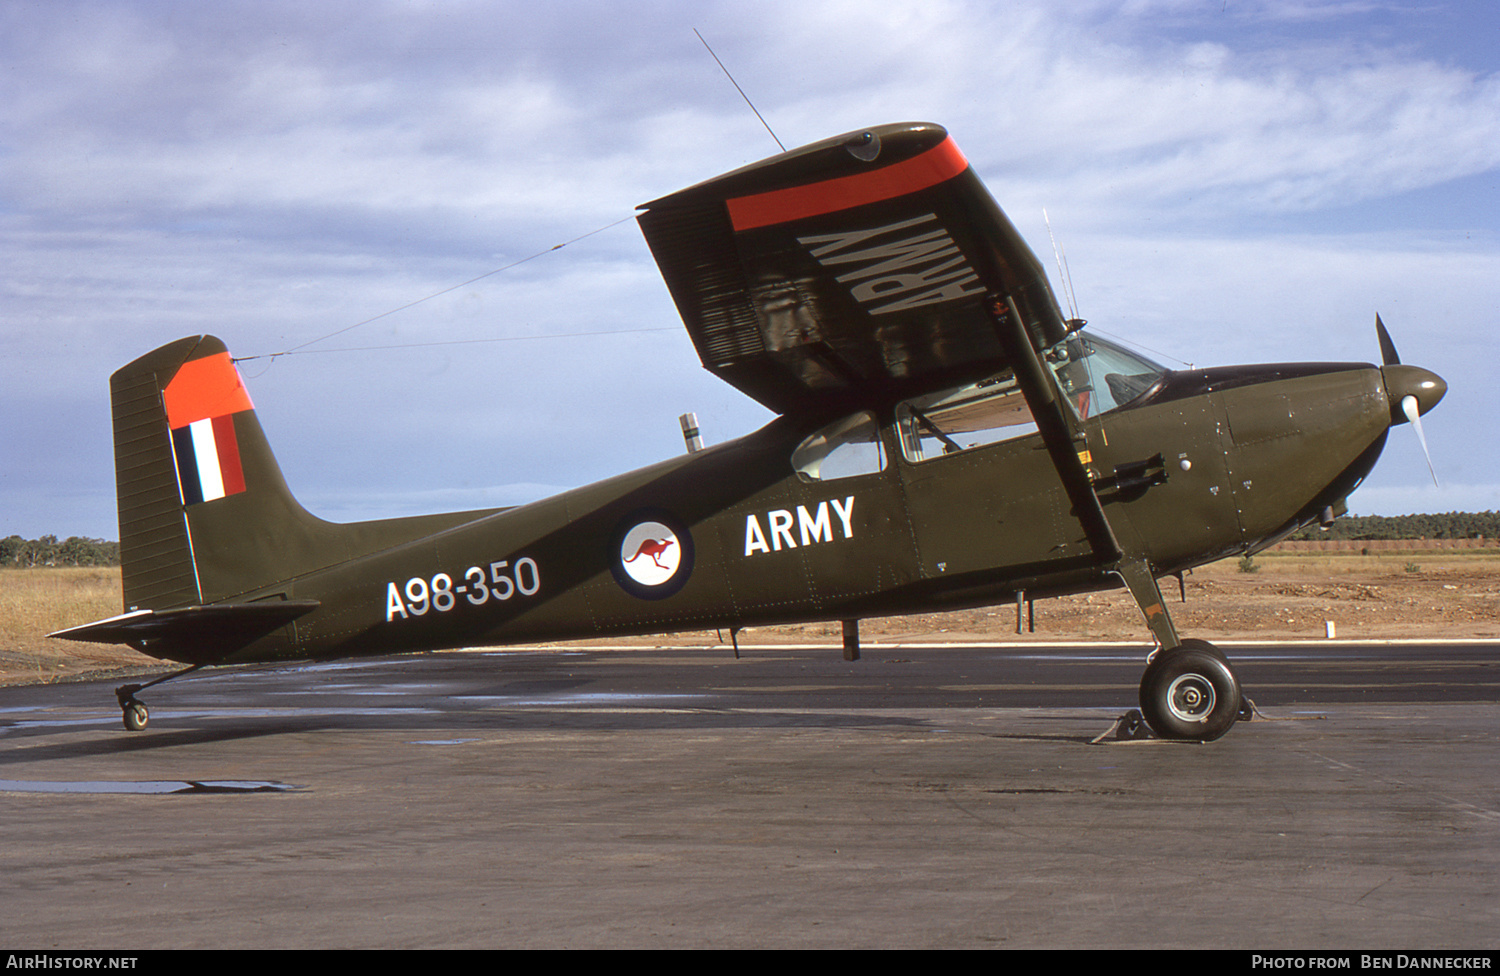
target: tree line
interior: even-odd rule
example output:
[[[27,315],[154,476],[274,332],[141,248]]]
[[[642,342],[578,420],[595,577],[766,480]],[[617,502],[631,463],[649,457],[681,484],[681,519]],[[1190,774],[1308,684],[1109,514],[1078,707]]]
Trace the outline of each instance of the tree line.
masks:
[[[1391,517],[1375,516],[1345,516],[1337,518],[1326,531],[1315,525],[1300,530],[1287,538],[1294,540],[1339,539],[1354,540],[1425,539],[1494,538],[1500,535],[1500,512],[1486,511],[1477,513],[1455,512],[1432,514],[1415,514]]]
[[[0,567],[28,568],[66,566],[115,566],[120,564],[119,542],[73,536],[60,542],[55,535],[47,535],[31,540],[23,539],[19,534],[0,539]]]
[[[1293,540],[1340,539],[1355,540],[1491,538],[1500,537],[1500,512],[1487,511],[1478,513],[1456,512],[1394,516],[1342,516],[1327,531],[1317,526],[1307,527],[1288,537]],[[0,540],[0,567],[115,566],[120,564],[119,542],[73,536],[61,541],[53,534],[27,541],[17,534]]]

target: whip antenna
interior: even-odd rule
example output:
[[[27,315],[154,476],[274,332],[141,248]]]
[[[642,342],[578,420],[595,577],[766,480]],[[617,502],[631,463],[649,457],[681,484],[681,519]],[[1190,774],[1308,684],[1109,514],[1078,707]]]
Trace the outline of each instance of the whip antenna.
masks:
[[[1064,252],[1060,247],[1052,231],[1050,220],[1044,207],[1043,210],[1044,222],[1047,228],[1058,266],[1064,296],[1069,306],[1069,314],[1071,319],[1078,320],[1078,311]]]
[[[755,107],[744,91],[710,46],[697,29],[693,28],[695,34],[728,78],[776,143],[782,152],[786,151],[784,146],[761,114]]]

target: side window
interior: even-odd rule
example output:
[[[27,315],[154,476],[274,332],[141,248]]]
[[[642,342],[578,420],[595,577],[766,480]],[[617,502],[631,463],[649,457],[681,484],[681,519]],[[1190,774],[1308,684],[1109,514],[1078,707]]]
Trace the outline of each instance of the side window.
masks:
[[[1009,368],[979,382],[904,401],[895,410],[902,452],[909,461],[918,462],[1032,434],[1038,430],[1029,407]],[[1067,337],[1042,353],[1042,359],[1055,374],[1058,390],[1079,419],[1086,420],[1121,407],[1148,394],[1167,372],[1164,368],[1107,340],[1080,333]]]
[[[881,472],[886,465],[879,424],[870,412],[860,412],[828,425],[806,438],[792,454],[792,466],[804,481],[825,481]]]
[[[1010,372],[1006,372],[976,383],[905,401],[898,406],[896,414],[903,452],[908,460],[917,462],[1035,433],[1037,429],[1024,397]]]

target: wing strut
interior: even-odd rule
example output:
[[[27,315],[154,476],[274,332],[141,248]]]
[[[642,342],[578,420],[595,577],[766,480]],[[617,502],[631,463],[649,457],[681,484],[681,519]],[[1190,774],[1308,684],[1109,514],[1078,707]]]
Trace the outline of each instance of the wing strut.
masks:
[[[1054,379],[1044,367],[1010,296],[992,296],[987,299],[988,310],[997,335],[1004,349],[1054,465],[1097,560],[1104,565],[1120,561],[1123,554],[1084,465],[1089,459],[1084,433],[1078,419],[1065,406]]]
[[[1151,568],[1145,558],[1125,556],[1099,500],[1087,468],[1090,457],[1082,424],[1066,406],[1054,376],[1045,368],[1010,296],[988,296],[987,306],[996,333],[1014,369],[1015,376],[1097,561],[1125,583],[1157,641],[1165,648],[1177,647],[1180,641]]]

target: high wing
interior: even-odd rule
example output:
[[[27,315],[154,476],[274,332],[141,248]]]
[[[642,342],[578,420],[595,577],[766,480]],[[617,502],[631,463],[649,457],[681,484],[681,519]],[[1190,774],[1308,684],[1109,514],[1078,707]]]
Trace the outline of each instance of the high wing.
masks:
[[[1037,350],[1062,339],[1066,328],[1041,266],[942,126],[905,122],[858,131],[787,152],[643,205],[639,223],[706,369],[778,413],[830,411],[854,402],[888,401],[978,379],[1015,364],[1014,346],[997,333],[992,303],[1008,300]]]

